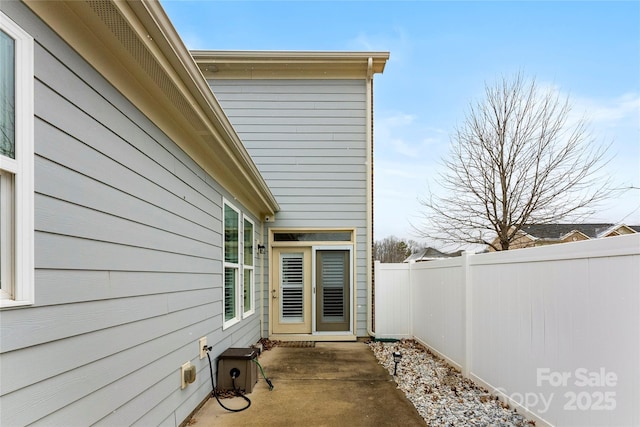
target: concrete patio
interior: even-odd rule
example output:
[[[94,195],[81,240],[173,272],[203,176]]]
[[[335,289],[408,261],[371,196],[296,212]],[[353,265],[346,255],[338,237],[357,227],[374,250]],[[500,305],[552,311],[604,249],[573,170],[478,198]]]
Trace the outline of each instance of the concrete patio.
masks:
[[[364,342],[340,343],[318,343],[314,347],[304,348],[276,347],[262,353],[259,360],[267,376],[272,380],[274,388],[271,392],[261,375],[252,393],[247,395],[251,400],[251,406],[245,411],[235,413],[224,410],[213,397],[191,418],[190,425],[209,426],[336,426],[425,425],[424,421],[402,391],[398,390],[392,377],[377,361],[369,347]],[[246,404],[241,398],[223,399],[225,406],[238,409]]]

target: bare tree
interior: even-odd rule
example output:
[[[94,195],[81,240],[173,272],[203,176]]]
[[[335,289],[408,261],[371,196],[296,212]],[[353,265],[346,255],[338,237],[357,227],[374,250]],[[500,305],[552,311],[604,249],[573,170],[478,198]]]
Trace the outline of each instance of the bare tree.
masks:
[[[401,240],[394,236],[390,236],[374,243],[374,259],[378,260],[384,263],[395,263],[404,261],[407,257],[411,255],[413,250],[418,248],[418,244],[411,240],[407,241]]]
[[[557,92],[550,89],[542,90],[534,80],[527,81],[519,74],[512,79],[504,78],[494,86],[485,86],[485,99],[471,105],[463,123],[454,131],[449,157],[443,160],[443,171],[437,181],[442,190],[434,194],[430,189],[427,197],[419,200],[423,208],[424,223],[414,227],[419,235],[451,243],[483,243],[497,250],[508,250],[524,225],[578,220],[591,213],[596,204],[607,197],[609,182],[600,176],[608,146],[599,145],[591,135],[585,118],[571,120],[569,98],[561,99]]]

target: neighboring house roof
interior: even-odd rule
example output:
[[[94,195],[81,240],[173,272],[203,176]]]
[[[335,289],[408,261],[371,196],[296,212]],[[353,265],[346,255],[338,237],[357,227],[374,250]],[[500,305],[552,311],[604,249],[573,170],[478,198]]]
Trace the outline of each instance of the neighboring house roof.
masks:
[[[26,0],[26,4],[47,22],[60,36],[165,133],[202,168],[253,213],[260,218],[274,215],[279,209],[279,205],[209,87],[188,51],[158,1],[130,2],[113,1],[83,2],[70,0],[53,2]]]
[[[556,239],[561,240],[569,234],[575,231],[579,232],[590,238],[596,238],[603,237],[620,228],[625,227],[637,231],[633,227],[640,229],[640,226],[627,226],[623,224],[601,223],[585,223],[581,224],[551,224],[527,225],[522,228],[523,232],[535,238],[542,239]]]
[[[628,234],[633,234],[640,231],[640,226],[629,226],[624,224],[602,223],[583,223],[579,224],[572,223],[568,224],[533,224],[525,225],[522,229],[518,231],[516,239],[512,241],[510,248],[514,249],[528,247],[571,242]],[[495,237],[493,244],[498,246],[499,240]]]
[[[403,261],[405,263],[413,261],[417,262],[426,261],[430,261],[434,260],[445,259],[461,255],[461,251],[456,252],[451,254],[442,252],[432,247],[428,247],[421,250],[411,255]]]
[[[600,232],[598,237],[604,237],[636,233],[637,231],[631,227],[624,224],[618,224]]]

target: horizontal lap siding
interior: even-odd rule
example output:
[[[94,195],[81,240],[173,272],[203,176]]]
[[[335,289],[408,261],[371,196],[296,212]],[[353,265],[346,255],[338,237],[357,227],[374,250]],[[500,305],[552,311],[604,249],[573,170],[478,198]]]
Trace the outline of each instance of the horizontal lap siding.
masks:
[[[361,212],[361,220],[366,220],[366,88],[363,80],[310,80],[306,81],[284,80],[221,80],[210,82],[216,95],[281,206],[281,212],[276,217],[276,226],[289,226],[289,219],[306,222],[309,227],[326,226],[316,213],[319,209],[325,212],[333,210],[338,218],[346,209],[341,197],[349,197],[350,210]],[[283,224],[280,218],[290,212],[297,212]],[[353,195],[359,195],[361,199],[356,202],[347,194],[349,189]],[[350,223],[342,226],[352,226],[354,218],[344,218]]]
[[[358,335],[366,335],[366,205],[367,201],[366,178],[368,171],[366,146],[366,86],[364,80],[210,80],[211,86],[281,207],[273,227],[352,227],[357,229],[356,267],[357,328]],[[265,292],[265,305],[268,296]]]
[[[89,425],[95,423],[106,425],[177,425],[211,392],[207,360],[198,360],[197,338],[207,335],[213,358],[230,346],[246,346],[260,339],[257,314],[227,330],[222,331],[222,256],[221,213],[222,197],[233,197],[220,188],[204,171],[20,3],[6,2],[1,8],[35,38],[35,306],[0,311],[1,344],[0,391],[2,398],[1,425]],[[189,359],[198,370],[196,383],[181,391],[179,367]]]

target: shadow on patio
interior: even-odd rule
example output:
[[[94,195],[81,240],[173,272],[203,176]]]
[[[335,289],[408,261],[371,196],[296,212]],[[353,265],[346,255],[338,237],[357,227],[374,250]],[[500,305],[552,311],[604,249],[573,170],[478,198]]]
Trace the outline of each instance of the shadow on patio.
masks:
[[[364,342],[342,343],[317,343],[315,347],[305,348],[276,347],[263,353],[258,360],[275,387],[271,392],[262,376],[249,396],[252,404],[246,411],[236,413],[225,411],[213,397],[194,415],[189,424],[204,426],[247,426],[251,425],[270,426],[361,426],[398,425],[425,425],[424,421],[387,372],[377,361],[369,347]],[[245,402],[239,398],[222,400],[226,407],[237,408],[244,406]]]

